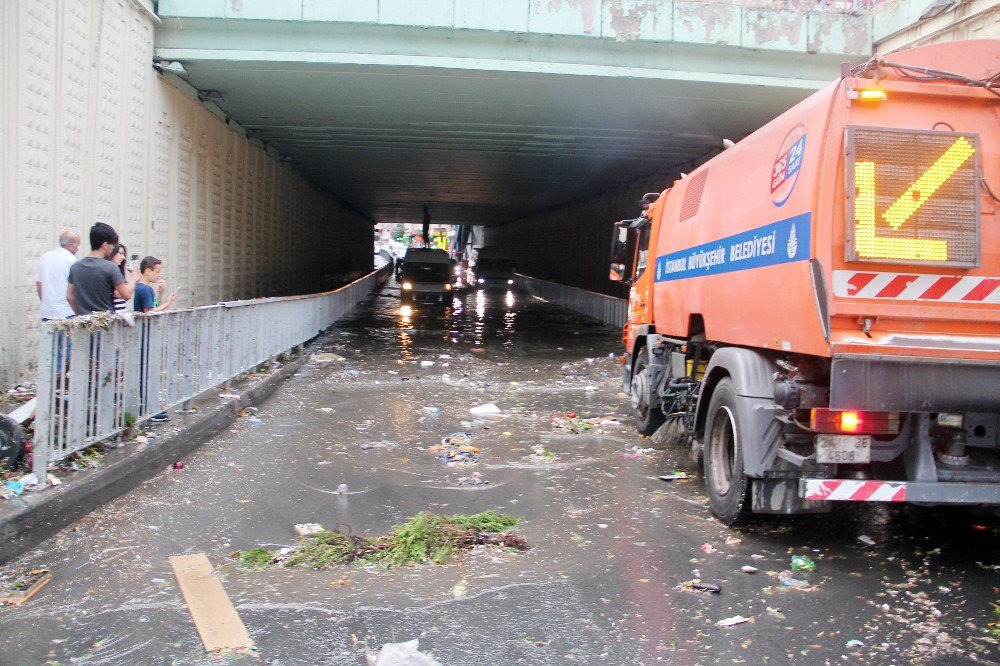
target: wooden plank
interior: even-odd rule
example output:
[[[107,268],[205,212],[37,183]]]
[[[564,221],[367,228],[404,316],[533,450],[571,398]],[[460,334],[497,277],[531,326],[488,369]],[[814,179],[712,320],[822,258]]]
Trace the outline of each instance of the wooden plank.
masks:
[[[10,418],[20,425],[34,416],[37,398],[32,398],[32,399],[24,403],[7,416]]]
[[[0,590],[0,605],[11,605],[16,606],[27,601],[33,596],[46,584],[53,578],[51,574],[47,569],[31,571],[20,579],[34,579],[30,586],[22,590]]]
[[[172,556],[169,560],[195,625],[203,642],[206,651],[210,653],[219,651],[253,647],[253,642],[205,554],[199,553],[190,555]]]

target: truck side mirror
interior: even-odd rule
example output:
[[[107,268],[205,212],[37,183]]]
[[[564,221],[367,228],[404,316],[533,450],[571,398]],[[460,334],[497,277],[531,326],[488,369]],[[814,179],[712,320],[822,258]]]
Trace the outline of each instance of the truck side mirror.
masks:
[[[617,223],[613,231],[611,247],[611,260],[610,265],[609,280],[619,282],[627,280],[627,256],[628,226],[621,223]]]

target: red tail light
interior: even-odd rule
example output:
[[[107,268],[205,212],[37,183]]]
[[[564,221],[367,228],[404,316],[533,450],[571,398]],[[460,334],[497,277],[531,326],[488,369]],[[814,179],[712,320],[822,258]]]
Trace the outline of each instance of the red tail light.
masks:
[[[845,410],[832,410],[824,408],[813,408],[810,414],[810,428],[818,432],[829,433],[860,434],[897,434],[899,430],[899,413]]]
[[[854,411],[847,411],[839,413],[839,430],[846,432],[858,432],[863,424],[863,421],[860,414]]]

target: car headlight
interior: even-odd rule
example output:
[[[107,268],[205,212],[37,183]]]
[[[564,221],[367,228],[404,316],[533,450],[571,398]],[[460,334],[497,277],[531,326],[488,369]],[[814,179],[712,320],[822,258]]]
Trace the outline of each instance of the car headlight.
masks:
[[[481,284],[485,283],[485,279],[483,278],[478,278],[477,281],[477,283]]]
[[[514,280],[512,279],[508,279],[507,283],[508,285],[512,285],[514,284]]]
[[[450,284],[445,284],[444,287],[445,291],[451,291],[452,289],[452,285]]]
[[[413,286],[411,282],[403,282],[401,286],[403,290],[412,290]]]

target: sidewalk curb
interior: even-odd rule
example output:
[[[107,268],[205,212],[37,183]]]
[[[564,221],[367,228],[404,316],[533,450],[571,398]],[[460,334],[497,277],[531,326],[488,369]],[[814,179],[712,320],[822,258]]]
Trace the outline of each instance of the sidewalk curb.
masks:
[[[309,356],[304,354],[262,381],[238,393],[239,399],[227,401],[202,414],[198,420],[163,438],[154,445],[95,470],[77,483],[68,482],[56,489],[50,489],[37,498],[26,493],[24,505],[0,517],[0,565],[10,561],[95,509],[159,474],[172,463],[191,453],[234,422],[239,412],[247,406],[259,404],[271,396],[283,382],[299,370]]]

